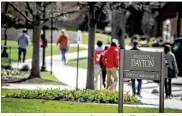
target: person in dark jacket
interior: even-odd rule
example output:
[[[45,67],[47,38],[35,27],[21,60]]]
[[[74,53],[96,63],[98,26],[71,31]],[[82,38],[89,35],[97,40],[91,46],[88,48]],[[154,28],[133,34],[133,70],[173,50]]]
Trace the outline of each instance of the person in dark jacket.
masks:
[[[166,73],[165,84],[165,88],[166,100],[167,98],[172,99],[172,93],[171,89],[172,91],[171,81],[172,79],[177,77],[178,73],[178,70],[176,60],[174,55],[171,51],[171,46],[169,45],[165,45],[164,49],[165,57],[166,69],[165,73],[166,71],[165,75]],[[169,69],[171,69],[173,74],[175,75],[171,77],[170,77],[169,73]]]
[[[105,48],[103,52],[101,54],[99,63],[101,68],[102,74],[102,83],[105,89],[106,85],[106,81],[105,83],[106,79],[106,76],[107,72],[106,71],[106,67],[103,62],[103,57],[105,53],[108,48],[108,46],[105,46]]]
[[[141,98],[142,97],[141,94],[142,80],[141,79],[137,79],[138,84],[137,89],[137,94],[136,92],[135,79],[131,79],[132,86],[132,90],[133,96],[137,96],[136,95]],[[133,48],[130,50],[139,50],[137,46],[138,46],[138,42],[136,38],[134,38],[133,41]]]
[[[27,49],[29,44],[30,37],[27,33],[27,31],[25,28],[19,36],[18,39],[18,48],[19,46],[18,53],[18,62],[21,62],[22,61],[21,58],[21,54],[23,53],[23,62],[25,62],[26,58]]]

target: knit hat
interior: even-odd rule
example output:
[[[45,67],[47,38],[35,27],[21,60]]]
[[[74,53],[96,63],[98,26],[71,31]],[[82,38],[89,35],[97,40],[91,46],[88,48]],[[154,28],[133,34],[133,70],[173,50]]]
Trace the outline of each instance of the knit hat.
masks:
[[[116,39],[112,39],[112,42],[116,44],[117,46],[119,43],[117,39]]]

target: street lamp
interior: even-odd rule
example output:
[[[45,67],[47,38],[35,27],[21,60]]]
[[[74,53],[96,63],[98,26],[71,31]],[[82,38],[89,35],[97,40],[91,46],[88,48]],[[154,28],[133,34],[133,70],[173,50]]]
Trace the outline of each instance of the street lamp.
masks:
[[[42,64],[41,71],[46,71],[46,66],[45,55],[45,51],[47,42],[46,37],[46,31],[44,27],[43,29],[43,34],[41,39],[43,40],[43,47],[42,60]],[[43,18],[45,18],[46,13],[45,9],[46,10],[45,2],[44,1],[43,8]]]

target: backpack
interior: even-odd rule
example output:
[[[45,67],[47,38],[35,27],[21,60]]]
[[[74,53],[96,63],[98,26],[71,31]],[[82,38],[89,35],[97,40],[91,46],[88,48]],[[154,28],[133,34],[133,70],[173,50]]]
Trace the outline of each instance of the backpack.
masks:
[[[103,62],[102,61],[103,55],[100,56],[99,64],[102,70],[106,70],[106,68]]]

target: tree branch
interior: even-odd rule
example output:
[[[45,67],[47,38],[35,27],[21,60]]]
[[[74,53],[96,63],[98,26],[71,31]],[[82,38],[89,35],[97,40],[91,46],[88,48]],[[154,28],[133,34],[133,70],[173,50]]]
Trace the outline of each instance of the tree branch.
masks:
[[[96,23],[97,23],[100,16],[101,16],[102,12],[103,9],[106,4],[106,2],[102,3],[102,4],[100,8],[99,8],[97,12],[95,17]]]
[[[27,6],[27,8],[32,16],[33,18],[34,14],[33,11],[30,6],[29,2],[26,2]]]
[[[25,18],[29,21],[32,22],[34,21],[28,17],[22,12],[20,11],[22,10],[20,10],[12,4],[13,3],[8,2],[9,5],[15,9],[13,10],[15,10],[19,13]]]
[[[48,20],[52,18],[53,19],[63,16],[68,14],[72,14],[77,12],[81,12],[83,10],[77,9],[79,10],[75,10],[62,13],[59,14],[54,16],[47,17],[43,19],[40,19],[44,21],[43,24],[47,22]]]

